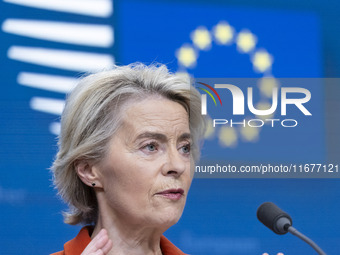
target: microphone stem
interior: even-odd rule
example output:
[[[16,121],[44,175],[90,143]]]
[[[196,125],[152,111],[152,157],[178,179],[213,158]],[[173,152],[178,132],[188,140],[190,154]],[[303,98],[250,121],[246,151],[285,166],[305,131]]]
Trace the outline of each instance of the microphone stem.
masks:
[[[287,231],[296,236],[307,243],[308,244],[320,255],[326,255],[326,253],[315,243],[309,238],[303,234],[301,233],[296,229],[292,226],[290,226]]]

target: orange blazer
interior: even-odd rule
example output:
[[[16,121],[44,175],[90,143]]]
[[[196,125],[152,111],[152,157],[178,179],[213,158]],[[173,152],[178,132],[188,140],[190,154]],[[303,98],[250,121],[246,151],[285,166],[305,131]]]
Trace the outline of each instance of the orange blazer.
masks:
[[[89,233],[89,227],[85,227],[80,230],[80,231],[77,236],[73,239],[64,244],[64,250],[62,251],[51,254],[52,255],[80,255],[90,242],[91,240]],[[161,236],[160,243],[160,245],[163,255],[186,255],[167,239],[163,236]]]

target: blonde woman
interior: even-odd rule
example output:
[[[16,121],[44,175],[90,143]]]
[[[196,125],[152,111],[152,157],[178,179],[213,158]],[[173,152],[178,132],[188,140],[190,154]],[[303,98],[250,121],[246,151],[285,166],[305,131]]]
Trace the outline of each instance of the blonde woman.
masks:
[[[61,121],[61,132],[59,140],[59,151],[52,167],[55,185],[60,195],[69,206],[69,211],[64,214],[66,223],[84,225],[77,237],[64,245],[64,250],[55,254],[73,255],[78,254],[168,254],[175,255],[184,253],[163,236],[164,232],[179,220],[183,211],[193,175],[194,164],[199,156],[199,141],[203,132],[204,124],[200,111],[200,97],[197,91],[191,87],[190,82],[170,73],[164,65],[147,66],[137,63],[94,74],[84,78],[68,97]]]

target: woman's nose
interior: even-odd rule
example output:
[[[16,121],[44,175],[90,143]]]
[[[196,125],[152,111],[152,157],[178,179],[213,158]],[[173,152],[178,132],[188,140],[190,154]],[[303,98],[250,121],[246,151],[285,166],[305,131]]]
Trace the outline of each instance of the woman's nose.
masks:
[[[162,174],[165,175],[170,175],[176,177],[178,177],[186,170],[187,164],[186,160],[184,158],[177,149],[170,149],[172,150],[168,150],[166,157],[166,161],[164,165],[163,164]]]

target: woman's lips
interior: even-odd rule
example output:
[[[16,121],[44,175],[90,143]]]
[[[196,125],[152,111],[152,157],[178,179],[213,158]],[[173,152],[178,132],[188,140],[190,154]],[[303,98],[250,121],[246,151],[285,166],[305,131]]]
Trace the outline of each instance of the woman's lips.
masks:
[[[155,194],[166,198],[167,198],[171,200],[178,200],[183,196],[184,192],[184,190],[182,189],[169,189],[161,192],[159,192]]]

